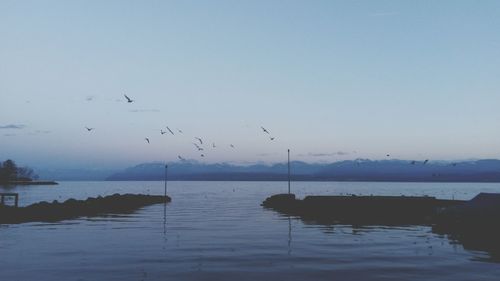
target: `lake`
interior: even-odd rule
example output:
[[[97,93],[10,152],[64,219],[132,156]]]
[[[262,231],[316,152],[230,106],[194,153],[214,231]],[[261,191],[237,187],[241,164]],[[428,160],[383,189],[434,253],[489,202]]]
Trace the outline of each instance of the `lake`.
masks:
[[[288,217],[261,207],[260,203],[269,195],[287,192],[287,184],[283,182],[185,182],[168,182],[168,193],[172,198],[172,203],[149,206],[131,214],[84,218],[53,223],[29,223],[13,225],[0,225],[0,280],[408,280],[498,280],[500,273],[500,263],[492,260],[487,252],[466,249],[459,243],[431,231],[430,227],[420,226],[389,227],[385,226],[355,227],[347,225],[322,225],[303,222],[300,218]],[[470,199],[480,192],[500,192],[500,183],[394,183],[350,182],[292,182],[292,191],[300,198],[309,195],[347,194],[366,195],[427,195],[445,199]],[[56,186],[36,186],[0,187],[0,192],[16,192],[20,194],[20,206],[40,201],[65,200],[71,198],[81,199],[116,193],[132,193],[163,194],[164,182],[62,182]]]

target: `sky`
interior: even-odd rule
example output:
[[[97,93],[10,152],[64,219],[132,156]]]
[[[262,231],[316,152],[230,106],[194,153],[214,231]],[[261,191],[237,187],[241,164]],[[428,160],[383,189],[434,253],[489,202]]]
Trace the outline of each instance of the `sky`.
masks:
[[[27,165],[55,167],[125,167],[145,162],[178,160],[177,156],[209,163],[219,162],[246,163],[261,162],[270,163],[286,161],[286,149],[291,148],[293,159],[309,162],[329,162],[359,158],[382,159],[390,158],[455,160],[459,159],[500,158],[500,79],[500,1],[167,1],[0,1],[0,160],[10,158]],[[196,136],[204,140],[204,158],[194,145]],[[168,125],[176,135],[160,133]],[[276,140],[271,141],[261,128],[265,127]],[[135,101],[127,104],[124,94]],[[84,126],[96,129],[88,132]]]

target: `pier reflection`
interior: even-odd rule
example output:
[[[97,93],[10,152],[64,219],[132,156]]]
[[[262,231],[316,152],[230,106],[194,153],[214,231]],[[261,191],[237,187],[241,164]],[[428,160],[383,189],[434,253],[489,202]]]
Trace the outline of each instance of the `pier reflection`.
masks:
[[[306,216],[302,216],[295,213],[291,214],[284,211],[273,210],[287,217],[288,225],[288,255],[292,255],[292,219],[300,220],[303,224],[311,226],[317,226],[319,230],[328,235],[345,234],[353,235],[357,236],[367,232],[378,230],[413,230],[416,228],[425,228],[428,233],[437,235],[448,240],[450,245],[459,245],[468,251],[476,251],[486,253],[488,256],[479,255],[475,255],[473,259],[479,261],[500,263],[500,243],[498,243],[498,237],[500,237],[500,230],[492,225],[490,229],[456,229],[448,227],[440,227],[436,225],[428,224],[406,224],[384,223],[361,223],[354,221],[350,222],[344,220],[341,222],[332,218],[329,219],[325,216],[315,218],[309,214]],[[350,228],[351,231],[341,231],[346,228]]]
[[[291,248],[292,238],[292,231],[291,218],[292,217],[288,216],[288,256],[291,256],[292,252],[292,246]]]

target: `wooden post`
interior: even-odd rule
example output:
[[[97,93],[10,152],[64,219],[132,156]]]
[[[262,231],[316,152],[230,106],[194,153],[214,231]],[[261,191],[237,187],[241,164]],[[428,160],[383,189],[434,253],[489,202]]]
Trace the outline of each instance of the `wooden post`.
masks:
[[[18,207],[19,195],[18,193],[0,193],[0,205],[5,205],[5,198],[8,197],[14,197],[14,201],[15,207]]]

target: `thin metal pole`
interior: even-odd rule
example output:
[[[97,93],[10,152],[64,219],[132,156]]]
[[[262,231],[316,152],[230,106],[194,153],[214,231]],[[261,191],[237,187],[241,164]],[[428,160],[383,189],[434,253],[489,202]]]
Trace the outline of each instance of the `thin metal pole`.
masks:
[[[164,195],[166,198],[167,194],[167,187],[168,173],[167,175],[168,169],[168,165],[165,165],[165,173],[164,186],[165,184],[164,191]]]
[[[290,149],[288,149],[288,194],[290,194]]]

